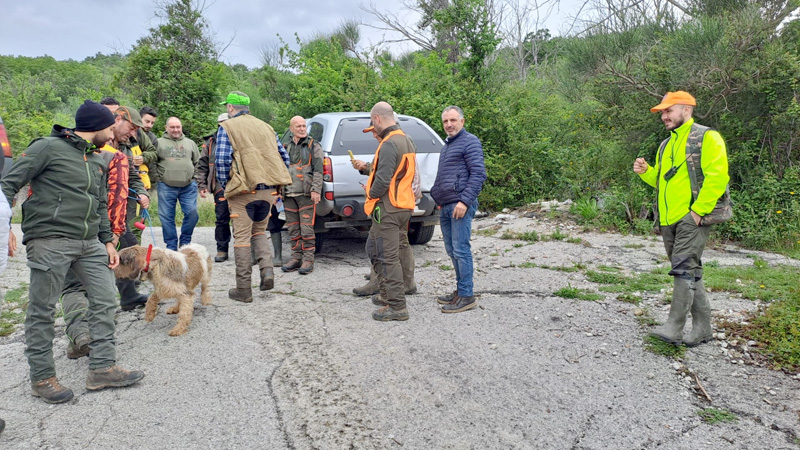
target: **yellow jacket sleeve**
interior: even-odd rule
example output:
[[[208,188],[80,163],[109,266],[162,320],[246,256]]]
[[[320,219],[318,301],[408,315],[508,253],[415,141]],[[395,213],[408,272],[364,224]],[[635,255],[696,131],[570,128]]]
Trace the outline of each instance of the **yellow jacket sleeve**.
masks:
[[[718,200],[724,193],[729,182],[728,163],[726,147],[725,143],[718,131],[710,130],[704,136],[702,147],[701,160],[701,165],[704,176],[704,181],[696,199],[691,208],[698,215],[703,216],[711,212],[714,208]]]

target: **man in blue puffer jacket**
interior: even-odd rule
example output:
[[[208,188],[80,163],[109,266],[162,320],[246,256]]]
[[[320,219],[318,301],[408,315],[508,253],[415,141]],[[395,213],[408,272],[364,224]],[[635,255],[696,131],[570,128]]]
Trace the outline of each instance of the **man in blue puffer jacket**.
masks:
[[[440,155],[437,176],[431,191],[432,197],[441,208],[440,223],[446,250],[452,261],[455,268],[457,281],[457,290],[450,294],[437,297],[438,303],[442,304],[442,313],[455,313],[468,310],[474,307],[476,303],[473,292],[473,261],[470,244],[471,230],[471,223],[478,206],[477,198],[487,177],[484,162],[482,146],[478,138],[463,128],[465,121],[463,111],[457,106],[448,106],[442,113],[443,128],[448,136]]]

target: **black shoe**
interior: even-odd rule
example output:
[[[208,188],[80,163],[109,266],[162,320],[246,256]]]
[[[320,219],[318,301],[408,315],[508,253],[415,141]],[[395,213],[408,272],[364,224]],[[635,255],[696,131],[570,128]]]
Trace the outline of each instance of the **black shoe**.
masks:
[[[0,433],[1,435],[5,427],[5,421],[2,419],[0,419]]]
[[[468,310],[474,308],[477,304],[474,296],[465,297],[457,296],[457,299],[454,303],[443,305],[441,311],[444,313],[456,313]]]
[[[458,295],[457,291],[455,291],[450,294],[443,295],[436,298],[438,303],[444,305],[452,304],[453,303],[457,300],[458,296]]]
[[[148,299],[148,296],[143,294],[139,294],[131,301],[127,301],[124,303],[121,302],[120,306],[122,311],[130,311],[140,307],[144,307]]]

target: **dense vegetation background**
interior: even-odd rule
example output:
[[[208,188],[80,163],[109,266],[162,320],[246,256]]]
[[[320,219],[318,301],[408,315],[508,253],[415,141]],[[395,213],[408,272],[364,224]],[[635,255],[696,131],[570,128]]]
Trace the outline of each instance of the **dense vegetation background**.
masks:
[[[157,131],[172,114],[183,119],[186,135],[196,139],[214,130],[222,96],[233,88],[251,94],[253,114],[284,130],[290,117],[332,111],[366,111],[378,100],[387,100],[399,112],[420,117],[441,133],[440,116],[443,107],[455,103],[465,110],[468,129],[482,139],[490,177],[479,200],[486,209],[519,206],[541,198],[574,199],[579,218],[596,226],[639,232],[649,231],[654,193],[631,172],[632,161],[639,155],[653,161],[658,143],[667,135],[657,116],[648,112],[667,90],[686,90],[698,97],[696,120],[719,130],[728,144],[736,218],[716,229],[716,238],[737,240],[748,246],[795,253],[800,247],[800,170],[800,27],[799,0],[589,0],[579,31],[567,37],[553,37],[533,21],[536,3],[507,0],[421,0],[406,3],[423,15],[418,23],[404,24],[372,11],[387,27],[397,29],[423,49],[394,58],[383,45],[365,49],[359,46],[359,24],[347,22],[330,34],[263,49],[261,68],[223,64],[201,9],[191,0],[172,0],[159,13],[163,23],[149,31],[127,55],[96,55],[81,61],[58,61],[46,56],[36,58],[0,56],[0,116],[4,120],[16,155],[35,137],[48,133],[53,123],[73,125],[72,113],[84,99],[114,95],[124,104],[158,108]]]

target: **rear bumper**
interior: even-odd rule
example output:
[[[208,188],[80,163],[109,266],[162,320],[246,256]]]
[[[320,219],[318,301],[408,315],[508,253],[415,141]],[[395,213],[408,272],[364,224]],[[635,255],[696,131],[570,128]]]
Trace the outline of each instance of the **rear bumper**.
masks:
[[[350,227],[368,226],[371,225],[371,220],[364,212],[364,196],[355,196],[353,197],[335,198],[329,214],[320,214],[320,208],[317,209],[317,228],[332,229]],[[412,223],[422,223],[426,226],[439,224],[439,211],[429,193],[423,193],[423,196],[417,204],[411,219]],[[348,216],[343,215],[349,205],[353,212]],[[323,228],[318,226],[323,224]]]

